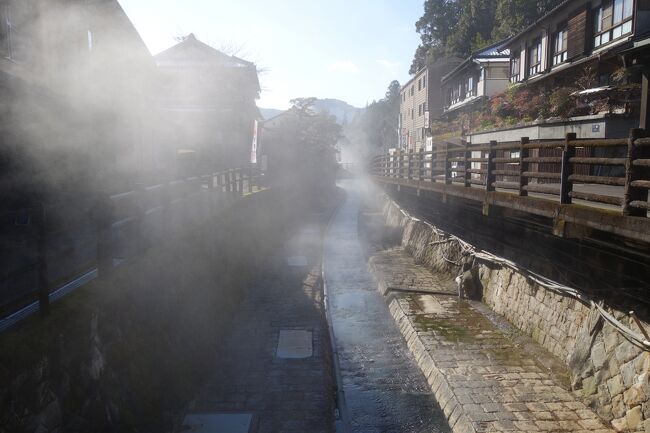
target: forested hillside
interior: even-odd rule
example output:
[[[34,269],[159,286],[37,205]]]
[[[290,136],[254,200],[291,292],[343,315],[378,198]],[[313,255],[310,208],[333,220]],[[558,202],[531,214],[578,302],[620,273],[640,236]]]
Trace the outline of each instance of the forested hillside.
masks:
[[[427,57],[433,60],[445,56],[467,57],[472,51],[512,35],[529,25],[565,0],[425,0],[423,16],[416,22],[416,29],[421,37],[421,43],[416,50],[410,73],[413,74],[426,64]]]

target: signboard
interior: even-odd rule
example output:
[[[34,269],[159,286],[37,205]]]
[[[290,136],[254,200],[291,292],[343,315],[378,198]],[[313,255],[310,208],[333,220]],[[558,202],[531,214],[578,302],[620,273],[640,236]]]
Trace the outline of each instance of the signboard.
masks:
[[[257,158],[258,136],[258,122],[256,119],[254,122],[253,136],[250,159],[250,163],[255,164],[257,163]]]
[[[429,152],[433,150],[433,137],[426,137],[425,151]]]
[[[424,114],[424,128],[430,128],[430,118],[429,111],[425,111]]]

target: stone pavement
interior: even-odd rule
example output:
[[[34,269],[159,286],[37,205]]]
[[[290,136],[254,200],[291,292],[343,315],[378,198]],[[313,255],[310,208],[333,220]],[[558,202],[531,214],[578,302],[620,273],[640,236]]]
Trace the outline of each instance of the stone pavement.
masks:
[[[452,276],[442,275],[435,275],[422,266],[413,266],[413,258],[401,247],[395,247],[390,249],[378,252],[370,258],[369,263],[370,270],[376,277],[379,287],[380,292],[384,295],[389,291],[422,291],[436,293],[457,294],[457,284]]]
[[[230,331],[220,345],[218,352],[221,356],[216,365],[214,375],[207,379],[204,389],[187,410],[187,414],[202,414],[221,413],[253,415],[249,433],[304,432],[332,432],[334,424],[334,394],[327,327],[324,314],[320,269],[322,225],[314,224],[296,231],[295,235],[278,254],[264,279],[250,289],[238,310]],[[304,330],[312,332],[313,354],[305,358],[282,358],[277,355],[280,330]]]
[[[564,374],[555,358],[527,337],[518,334],[510,327],[488,315],[483,304],[459,300],[456,296],[420,293],[437,286],[441,279],[431,274],[428,279],[425,273],[429,271],[398,254],[392,253],[398,260],[394,263],[386,263],[390,254],[380,254],[381,260],[372,260],[372,269],[380,287],[390,286],[394,281],[382,281],[389,268],[392,273],[396,266],[401,268],[400,275],[418,275],[409,286],[418,293],[389,292],[387,299],[392,314],[454,431],[458,433],[515,431],[520,432],[611,432],[596,415],[572,394],[563,378]]]

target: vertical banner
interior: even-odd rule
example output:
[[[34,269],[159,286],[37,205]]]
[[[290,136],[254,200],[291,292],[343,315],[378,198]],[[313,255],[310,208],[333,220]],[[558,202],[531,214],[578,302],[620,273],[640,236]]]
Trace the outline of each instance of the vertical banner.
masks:
[[[424,114],[424,128],[430,128],[430,116],[429,111],[425,111]]]
[[[257,120],[254,121],[253,135],[251,151],[250,159],[250,163],[255,164],[257,164],[257,158],[258,136],[258,127],[259,125]]]

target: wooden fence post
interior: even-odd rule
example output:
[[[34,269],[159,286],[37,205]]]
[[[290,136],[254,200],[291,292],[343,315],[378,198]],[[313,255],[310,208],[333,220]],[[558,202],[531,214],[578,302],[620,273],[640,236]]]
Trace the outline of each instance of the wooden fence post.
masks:
[[[237,181],[238,179],[237,185],[238,193],[239,197],[244,195],[243,178],[243,171],[240,167],[236,169]]]
[[[396,178],[401,179],[402,177],[402,172],[404,165],[404,157],[402,149],[398,149],[397,152],[397,173]]]
[[[135,229],[134,243],[135,241],[136,254],[138,254],[145,250],[148,246],[145,241],[143,231],[144,219],[146,215],[145,204],[145,198],[146,190],[143,183],[137,183],[135,190],[135,204],[134,215],[135,219],[134,223]]]
[[[113,268],[112,246],[111,235],[111,229],[113,217],[113,212],[111,198],[106,194],[101,194],[98,198],[93,210],[96,227],[97,255],[97,265],[98,277],[103,280],[110,278]]]
[[[425,162],[424,151],[424,147],[421,147],[418,154],[418,181],[423,181],[424,177]]]
[[[565,146],[562,155],[561,171],[560,194],[560,204],[571,204],[572,202],[571,193],[573,189],[573,183],[570,179],[570,177],[573,173],[573,165],[570,161],[571,158],[575,156],[575,147],[571,145],[571,141],[575,141],[578,136],[574,133],[566,133]]]
[[[50,288],[48,275],[47,258],[47,241],[46,237],[47,233],[46,224],[46,212],[44,203],[40,203],[38,210],[38,265],[38,291],[39,311],[42,316],[48,316],[50,311],[49,294]]]
[[[430,174],[429,172],[431,182],[434,183],[436,182],[436,159],[437,161],[436,152],[436,147],[433,143],[432,145],[430,159]]]
[[[629,136],[625,172],[625,186],[623,204],[623,214],[627,216],[636,216],[645,217],[647,214],[647,209],[632,207],[630,204],[635,201],[648,202],[648,189],[635,186],[633,182],[640,181],[650,181],[650,174],[648,169],[644,167],[634,165],[634,161],[638,159],[646,159],[650,158],[650,147],[646,146],[636,146],[635,141],[640,138],[645,138],[646,134],[644,129],[632,129]]]
[[[451,163],[449,159],[449,143],[445,143],[444,164],[444,183],[446,184],[450,184],[452,183],[451,174]]]
[[[528,185],[528,177],[523,174],[529,171],[529,162],[525,161],[529,156],[529,149],[525,147],[529,142],[529,137],[522,137],[520,141],[519,169],[519,186],[518,190],[519,196],[523,197],[528,196],[528,192],[525,187]]]
[[[406,152],[406,179],[410,181],[413,175],[413,165],[412,167],[413,161],[413,149],[409,148]]]
[[[234,177],[233,170],[229,168],[227,171],[227,191],[229,192],[233,192],[234,190]]]
[[[464,160],[465,158],[464,165],[464,187],[471,187],[471,174],[468,169],[471,169],[471,162],[468,160],[472,158],[472,153],[469,147],[469,143],[465,141],[464,146]]]
[[[494,140],[491,140],[489,144],[488,156],[487,167],[487,172],[485,178],[485,191],[490,192],[496,190],[493,184],[496,180],[496,176],[493,171],[496,170],[496,165],[493,158],[496,158],[496,151],[495,147],[498,143]]]

